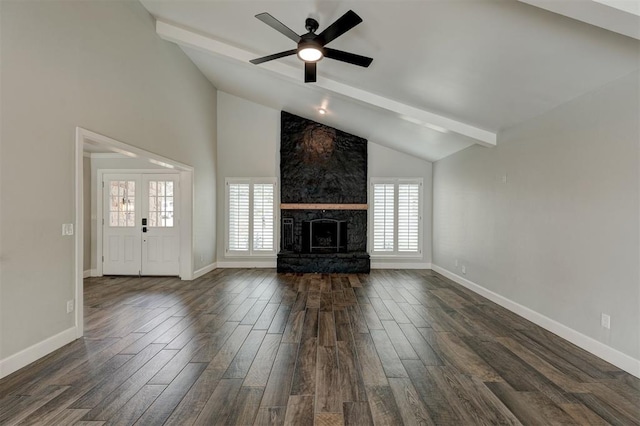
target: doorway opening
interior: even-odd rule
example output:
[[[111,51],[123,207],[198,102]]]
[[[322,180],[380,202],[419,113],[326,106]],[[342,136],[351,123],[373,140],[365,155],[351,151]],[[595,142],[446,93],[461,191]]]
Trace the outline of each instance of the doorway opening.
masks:
[[[147,215],[144,219],[147,223],[147,240],[140,243],[150,243],[146,258],[153,263],[159,259],[157,249],[163,249],[163,238],[177,255],[161,257],[166,260],[173,259],[175,263],[169,262],[152,265],[150,275],[177,275],[183,280],[193,280],[193,168],[189,166],[85,129],[77,127],[75,149],[75,258],[75,322],[78,338],[83,336],[83,280],[85,276],[84,253],[84,221],[90,221],[93,230],[103,230],[98,225],[98,216],[106,222],[108,218],[96,209],[94,214],[86,215],[84,202],[87,195],[83,190],[86,171],[84,165],[85,154],[109,156],[133,159],[146,163],[147,169],[141,170],[130,170],[126,172],[136,172],[140,177],[139,189],[144,184],[147,188],[144,202]],[[102,249],[102,241],[96,241],[95,259],[93,259],[90,272],[92,276],[103,276]],[[102,205],[104,201],[102,192],[94,188],[96,201]],[[143,230],[142,217],[135,217],[136,229]],[[167,195],[167,185],[173,191],[178,188],[179,194],[175,197]],[[102,240],[102,231],[91,237]],[[119,206],[115,211],[116,220],[119,221]],[[163,228],[150,230],[151,219],[155,228]],[[116,170],[117,174],[124,170]],[[146,176],[144,182],[142,176]]]

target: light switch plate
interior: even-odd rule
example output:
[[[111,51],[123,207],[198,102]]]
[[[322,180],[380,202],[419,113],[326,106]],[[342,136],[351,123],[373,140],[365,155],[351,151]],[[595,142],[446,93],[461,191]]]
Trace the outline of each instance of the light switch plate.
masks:
[[[63,224],[62,227],[62,235],[65,236],[69,236],[74,234],[74,230],[72,222],[67,224]]]
[[[610,329],[610,315],[609,315],[602,313],[601,318],[601,326],[607,329]]]

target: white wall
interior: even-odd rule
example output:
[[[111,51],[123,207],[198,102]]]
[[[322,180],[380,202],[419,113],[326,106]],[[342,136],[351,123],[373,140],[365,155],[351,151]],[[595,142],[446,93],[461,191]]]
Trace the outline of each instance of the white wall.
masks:
[[[502,132],[497,148],[472,147],[434,163],[434,214],[433,263],[461,276],[462,265],[466,266],[465,278],[583,335],[581,342],[599,342],[629,357],[640,359],[640,231],[639,184],[640,107],[639,74],[635,72],[598,90],[580,97],[541,116]],[[611,329],[607,330],[600,326],[601,313],[611,314]]]
[[[431,252],[432,238],[432,163],[391,149],[374,143],[368,142],[368,172],[369,178],[383,178],[387,177],[408,178],[423,178],[423,201],[422,258],[398,258],[372,257],[372,269],[381,267],[392,268],[412,267],[417,268],[429,268],[432,256]],[[372,225],[368,225],[369,233]]]
[[[224,211],[225,201],[224,180],[228,177],[279,177],[280,121],[281,112],[223,92],[218,92],[218,99],[218,222],[218,262],[221,267],[227,262],[246,262],[251,265],[266,261],[275,267],[275,255],[270,258],[250,259],[234,257],[225,257],[224,244],[225,232]],[[383,262],[388,266],[404,266],[425,267],[431,260],[431,196],[432,178],[431,163],[369,142],[368,147],[368,173],[370,177],[422,177],[424,181],[424,245],[422,258],[386,260],[377,263],[379,267]],[[318,116],[317,121],[323,121]]]
[[[74,222],[74,171],[75,127],[79,126],[194,167],[194,229],[196,266],[215,262],[216,133],[216,90],[177,46],[159,39],[155,33],[154,20],[138,2],[89,2],[85,1],[45,2],[1,1],[1,7],[2,97],[0,222],[2,285],[0,296],[0,367],[14,365],[29,347],[29,352],[55,348],[74,326],[74,315],[65,313],[66,301],[74,297],[74,238],[61,236],[61,224]]]
[[[220,91],[218,95],[218,160],[217,180],[218,184],[217,211],[217,232],[219,237],[217,241],[218,265],[225,266],[225,262],[250,262],[246,265],[275,266],[275,256],[263,257],[258,260],[226,255],[225,250],[225,178],[236,177],[279,177],[280,115],[280,111],[260,105]],[[276,200],[276,205],[280,204],[279,195]]]

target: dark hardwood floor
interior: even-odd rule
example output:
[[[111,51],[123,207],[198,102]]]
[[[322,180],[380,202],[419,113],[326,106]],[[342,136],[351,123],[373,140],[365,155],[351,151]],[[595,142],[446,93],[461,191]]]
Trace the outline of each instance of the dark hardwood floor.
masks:
[[[219,269],[190,283],[173,278],[92,278],[85,281],[85,337],[0,381],[0,424],[69,425],[214,425],[288,424],[297,425],[483,425],[504,424],[549,425],[640,425],[640,380],[605,362],[431,271],[374,271],[369,275],[277,275],[274,270]]]

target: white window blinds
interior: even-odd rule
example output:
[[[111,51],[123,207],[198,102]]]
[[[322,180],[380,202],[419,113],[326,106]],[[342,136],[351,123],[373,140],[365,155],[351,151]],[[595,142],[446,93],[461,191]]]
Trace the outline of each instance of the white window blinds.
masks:
[[[276,241],[275,179],[255,178],[227,178],[227,241],[226,250],[229,255],[239,255],[244,256],[256,254],[274,254]]]
[[[393,184],[374,184],[374,190],[373,199],[374,203],[373,220],[373,241],[374,251],[381,252],[392,252],[394,249],[394,204],[395,200],[394,191],[395,189]]]
[[[229,229],[228,242],[228,249],[232,251],[249,251],[249,194],[250,184],[246,183],[228,183],[228,225]]]
[[[398,251],[407,252],[418,252],[419,248],[419,240],[420,202],[419,204],[420,185],[415,183],[406,184],[402,183],[398,185]]]
[[[274,251],[274,184],[255,184],[253,188],[253,249],[257,251]]]
[[[422,179],[372,178],[372,192],[373,210],[370,217],[372,222],[371,245],[373,255],[378,254],[382,256],[419,256],[421,252],[421,209]]]

